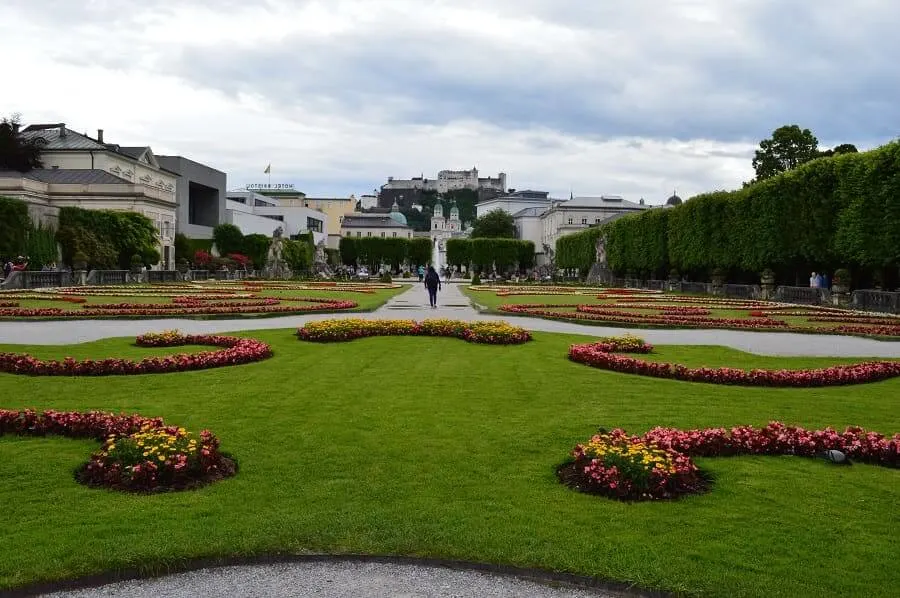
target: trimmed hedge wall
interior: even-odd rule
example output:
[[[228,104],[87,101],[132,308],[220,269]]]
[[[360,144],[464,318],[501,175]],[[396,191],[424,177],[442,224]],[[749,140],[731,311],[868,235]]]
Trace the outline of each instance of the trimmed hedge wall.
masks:
[[[734,191],[717,191],[696,196],[679,206],[667,209],[653,209],[558,239],[556,250],[557,266],[587,271],[595,259],[595,242],[601,232],[608,235],[607,254],[610,267],[619,274],[630,272],[638,276],[663,278],[671,268],[696,280],[707,280],[714,269],[722,269],[731,281],[758,282],[760,272],[771,267],[782,284],[805,284],[811,271],[832,273],[839,267],[850,267],[856,283],[866,285],[879,280],[892,287],[897,285],[900,263],[900,141],[867,152],[817,159],[785,173]]]
[[[515,266],[520,269],[527,269],[533,267],[534,263],[535,247],[533,242],[515,239],[499,238],[475,238],[473,239],[448,239],[446,248],[448,264],[455,266],[471,265],[479,271],[491,270],[494,265],[500,272]]]
[[[395,269],[399,269],[400,265],[408,261],[414,266],[423,265],[431,261],[432,244],[429,238],[414,238],[410,239],[398,237],[341,237],[339,244],[339,250],[342,264],[353,267],[359,263],[376,270],[383,263],[389,264]]]

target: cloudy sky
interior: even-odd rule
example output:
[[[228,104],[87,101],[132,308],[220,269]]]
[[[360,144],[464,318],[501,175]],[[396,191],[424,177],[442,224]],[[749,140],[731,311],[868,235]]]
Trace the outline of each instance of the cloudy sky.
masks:
[[[477,165],[483,176],[505,171],[511,187],[549,190],[554,196],[614,194],[661,204],[675,187],[683,197],[718,188],[733,188],[752,177],[751,158],[757,143],[779,125],[796,123],[812,129],[824,147],[850,141],[863,150],[900,136],[900,76],[890,56],[900,56],[900,2],[889,0],[647,0],[608,2],[595,0],[1,0],[0,5],[0,53],[5,63],[0,109],[3,114],[21,113],[24,122],[63,122],[80,132],[104,129],[107,142],[151,146],[155,152],[181,154],[228,172],[230,189],[267,180],[262,169],[272,163],[272,182],[289,182],[312,195],[344,196],[370,192],[391,176],[402,178]]]

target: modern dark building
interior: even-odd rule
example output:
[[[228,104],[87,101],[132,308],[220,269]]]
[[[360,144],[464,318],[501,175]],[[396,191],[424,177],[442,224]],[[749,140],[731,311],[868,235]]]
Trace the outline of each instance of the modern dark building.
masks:
[[[226,221],[226,201],[227,175],[221,171],[180,156],[155,156],[162,168],[177,175],[176,195],[177,207],[176,232],[184,234],[191,238],[210,239],[215,226]]]

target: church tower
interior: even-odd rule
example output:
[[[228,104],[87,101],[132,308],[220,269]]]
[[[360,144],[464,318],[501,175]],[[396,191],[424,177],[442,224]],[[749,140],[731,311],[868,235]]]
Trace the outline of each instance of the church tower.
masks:
[[[451,206],[449,222],[449,229],[452,231],[461,231],[461,224],[459,218],[459,210],[454,200]]]
[[[446,226],[443,207],[439,199],[434,206],[433,214],[431,219],[432,225],[432,230],[444,230]]]

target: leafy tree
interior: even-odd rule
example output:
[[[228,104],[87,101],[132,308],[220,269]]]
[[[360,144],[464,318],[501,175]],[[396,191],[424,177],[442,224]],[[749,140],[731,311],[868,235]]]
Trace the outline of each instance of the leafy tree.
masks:
[[[244,254],[249,258],[256,269],[260,269],[264,267],[268,254],[271,239],[265,235],[261,234],[251,234],[244,236],[243,241]]]
[[[240,229],[235,225],[226,223],[222,223],[213,228],[213,239],[216,247],[220,255],[226,255],[230,253],[243,253],[243,243],[244,237]]]
[[[771,138],[760,141],[760,148],[756,151],[752,164],[757,176],[755,180],[763,180],[792,169],[804,163],[819,157],[818,140],[809,129],[801,129],[797,124],[780,127],[774,131]]]
[[[515,227],[512,215],[502,209],[498,209],[490,212],[475,220],[471,236],[473,238],[515,238]]]
[[[407,259],[412,266],[425,265],[431,260],[432,254],[432,243],[430,238],[420,237],[416,237],[409,240],[409,245]]]
[[[341,237],[339,241],[339,250],[342,263],[346,266],[355,266],[359,258],[359,252],[358,239],[351,237]]]
[[[283,256],[285,261],[293,271],[300,272],[308,270],[313,262],[313,254],[311,245],[304,241],[284,240],[283,245]]]
[[[19,115],[15,114],[8,118],[3,118],[0,122],[0,170],[9,170],[23,172],[42,167],[42,163],[40,159],[40,150],[33,140],[26,140],[17,132],[20,124]]]
[[[27,232],[30,225],[30,221],[26,202],[13,198],[0,197],[0,258],[9,258],[24,253],[27,237]]]
[[[855,145],[847,143],[836,146],[832,149],[825,150],[820,152],[820,156],[825,157],[830,157],[844,154],[857,153],[859,152]]]

